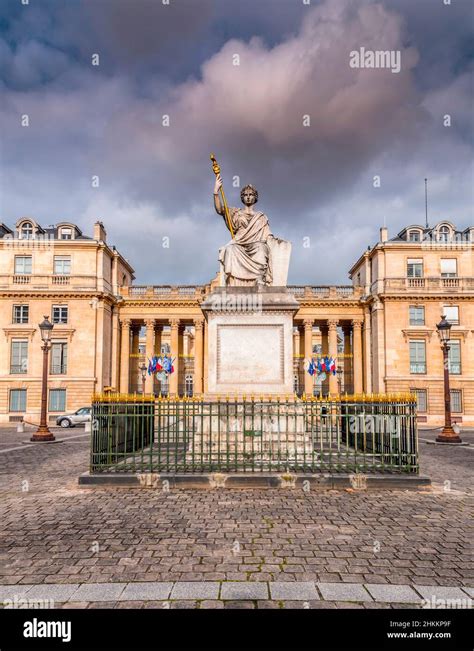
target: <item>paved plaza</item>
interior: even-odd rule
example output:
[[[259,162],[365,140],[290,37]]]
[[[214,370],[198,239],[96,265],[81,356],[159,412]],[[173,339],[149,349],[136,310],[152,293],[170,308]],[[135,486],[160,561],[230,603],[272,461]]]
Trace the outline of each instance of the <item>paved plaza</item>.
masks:
[[[54,430],[63,443],[45,445],[23,444],[31,433],[19,434],[12,428],[0,428],[0,602],[48,600],[57,607],[176,608],[337,608],[422,607],[427,599],[458,600],[465,607],[473,596],[472,523],[472,464],[474,460],[474,431],[461,433],[470,447],[432,446],[436,432],[420,431],[421,472],[431,477],[433,485],[420,491],[390,491],[265,489],[170,490],[105,488],[78,488],[77,477],[88,469],[89,440],[83,429]]]

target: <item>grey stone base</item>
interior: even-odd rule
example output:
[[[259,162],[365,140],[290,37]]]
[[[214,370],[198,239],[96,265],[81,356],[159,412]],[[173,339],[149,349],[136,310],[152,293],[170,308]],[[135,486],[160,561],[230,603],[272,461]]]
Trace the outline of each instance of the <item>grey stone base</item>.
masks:
[[[467,446],[472,445],[468,442],[459,442],[455,443],[445,442],[439,442],[435,440],[428,440],[424,439],[423,442],[429,445],[446,446],[455,446],[453,447]]]
[[[260,489],[272,488],[308,490],[348,489],[359,490],[381,489],[392,490],[421,490],[431,485],[431,479],[426,476],[403,474],[368,475],[358,474],[294,474],[256,473],[204,473],[200,474],[112,473],[85,473],[79,476],[78,484],[82,486],[104,486],[134,488],[151,488],[163,490],[180,488],[185,489],[241,488],[246,489],[256,488]]]

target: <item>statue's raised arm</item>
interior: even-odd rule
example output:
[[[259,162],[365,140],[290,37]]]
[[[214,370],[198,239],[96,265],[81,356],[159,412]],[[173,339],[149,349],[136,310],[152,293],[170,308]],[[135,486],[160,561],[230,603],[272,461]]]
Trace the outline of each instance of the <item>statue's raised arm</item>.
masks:
[[[270,285],[274,284],[273,261],[272,251],[277,255],[278,277],[277,283],[286,286],[286,282],[291,244],[273,237],[270,229],[268,217],[262,211],[256,211],[254,207],[258,200],[258,192],[252,185],[248,185],[243,188],[240,195],[244,207],[234,208],[229,208],[225,197],[220,169],[213,154],[210,155],[213,163],[213,170],[216,176],[213,199],[216,212],[224,217],[227,226],[232,236],[232,241],[219,250],[219,257],[225,277],[225,283],[229,286],[241,286]]]

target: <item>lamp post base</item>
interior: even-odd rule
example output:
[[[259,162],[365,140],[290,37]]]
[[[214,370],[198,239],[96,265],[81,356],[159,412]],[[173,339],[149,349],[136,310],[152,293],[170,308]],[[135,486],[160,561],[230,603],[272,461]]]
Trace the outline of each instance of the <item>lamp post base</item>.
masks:
[[[445,443],[462,443],[462,439],[458,435],[451,426],[445,426],[440,434],[436,439],[436,442]]]
[[[37,431],[33,435],[30,440],[32,442],[48,442],[56,440],[54,436],[47,427],[39,427]]]

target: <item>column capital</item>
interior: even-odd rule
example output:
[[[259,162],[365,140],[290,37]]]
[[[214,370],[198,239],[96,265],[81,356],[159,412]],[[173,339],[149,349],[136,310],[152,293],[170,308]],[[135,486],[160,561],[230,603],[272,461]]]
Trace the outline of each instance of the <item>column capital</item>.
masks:
[[[132,320],[129,318],[122,318],[124,319],[120,319],[120,323],[123,328],[130,328],[132,323]]]
[[[155,319],[145,319],[145,325],[147,328],[148,329],[154,329],[155,325]]]
[[[314,322],[314,320],[310,319],[305,319],[303,322],[303,323],[305,330],[311,329],[312,330]]]
[[[198,330],[202,330],[204,326],[204,317],[198,317],[193,320],[195,329]]]
[[[328,327],[330,331],[333,331],[337,329],[339,322],[337,319],[329,319],[328,322]]]
[[[180,325],[180,319],[178,318],[173,318],[169,319],[169,324],[172,330],[178,329]]]
[[[354,329],[362,329],[363,323],[363,319],[353,319],[352,321],[352,325]]]

